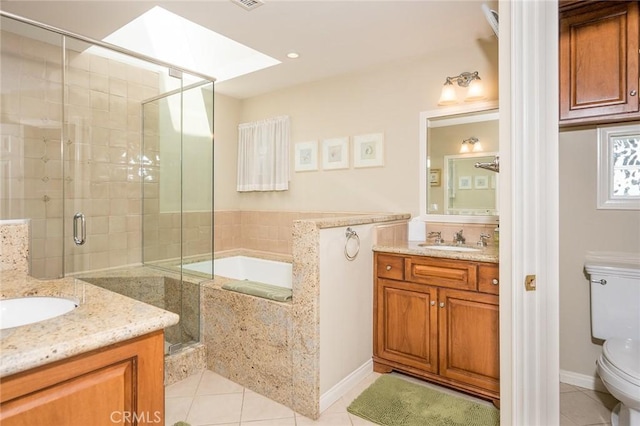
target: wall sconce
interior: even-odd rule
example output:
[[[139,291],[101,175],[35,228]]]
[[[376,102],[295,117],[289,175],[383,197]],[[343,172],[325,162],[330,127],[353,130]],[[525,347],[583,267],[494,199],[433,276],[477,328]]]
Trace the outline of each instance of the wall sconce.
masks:
[[[469,138],[462,141],[461,147],[459,152],[461,153],[476,152],[480,152],[482,151],[482,147],[480,142],[478,138],[472,136],[472,137]]]
[[[464,100],[468,102],[481,100],[485,98],[483,86],[477,71],[472,73],[468,72],[464,72],[457,76],[451,77],[447,77],[444,85],[442,89],[441,96],[438,102],[439,105],[450,105],[458,103],[455,87],[453,83],[457,83],[461,87],[468,87]]]

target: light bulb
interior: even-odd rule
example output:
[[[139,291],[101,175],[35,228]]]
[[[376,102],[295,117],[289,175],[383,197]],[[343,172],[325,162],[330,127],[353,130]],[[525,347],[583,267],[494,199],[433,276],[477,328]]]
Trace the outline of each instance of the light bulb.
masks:
[[[481,100],[485,98],[484,90],[482,81],[478,78],[470,82],[469,87],[468,85],[467,93],[465,97],[466,102],[472,101],[476,101]]]
[[[475,152],[481,152],[482,150],[482,146],[480,142],[478,141],[473,144],[473,148],[472,151]]]
[[[464,142],[463,141],[459,152],[462,153],[468,153],[469,151],[468,143]]]
[[[458,102],[454,85],[450,83],[448,83],[443,86],[440,98],[438,102],[439,105],[450,105],[454,104]]]

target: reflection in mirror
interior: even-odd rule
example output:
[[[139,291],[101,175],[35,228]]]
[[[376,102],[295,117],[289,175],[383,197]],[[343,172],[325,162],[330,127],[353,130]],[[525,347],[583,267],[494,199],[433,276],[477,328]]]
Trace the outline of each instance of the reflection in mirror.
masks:
[[[497,103],[488,103],[482,107],[477,107],[473,111],[443,110],[421,114],[421,134],[424,145],[421,149],[421,192],[421,218],[427,221],[491,223],[497,221],[498,185],[498,174],[492,171],[474,167],[477,162],[493,162],[499,150],[499,128]]]

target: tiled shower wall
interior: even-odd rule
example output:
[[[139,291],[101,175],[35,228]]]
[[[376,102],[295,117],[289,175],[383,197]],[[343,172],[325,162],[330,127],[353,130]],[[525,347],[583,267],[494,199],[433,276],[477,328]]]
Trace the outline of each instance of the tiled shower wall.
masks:
[[[1,79],[2,107],[0,121],[2,168],[2,184],[0,188],[0,219],[30,218],[32,229],[32,276],[50,278],[62,275],[63,237],[65,241],[66,272],[99,269],[141,262],[141,192],[140,188],[141,100],[158,95],[158,74],[88,53],[67,51],[68,70],[64,89],[66,137],[62,142],[63,92],[62,83],[61,50],[58,46],[22,37],[3,30],[1,37],[2,74]],[[77,248],[72,241],[72,214],[79,210],[87,217],[87,243]],[[63,195],[66,199],[67,217],[63,217]],[[64,162],[61,152],[63,142],[65,155]]]

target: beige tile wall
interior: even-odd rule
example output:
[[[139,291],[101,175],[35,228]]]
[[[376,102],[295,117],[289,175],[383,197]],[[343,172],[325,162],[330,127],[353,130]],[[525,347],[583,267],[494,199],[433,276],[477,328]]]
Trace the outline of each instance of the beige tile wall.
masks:
[[[490,237],[487,241],[487,245],[491,246],[496,244],[494,231],[497,225],[487,224],[459,224],[451,223],[425,222],[425,236],[430,232],[440,232],[445,243],[452,243],[454,234],[462,229],[467,245],[475,245],[480,239],[482,233],[490,235]],[[376,244],[383,245],[390,245],[407,243],[408,237],[408,226],[407,222],[376,226]]]

